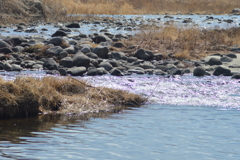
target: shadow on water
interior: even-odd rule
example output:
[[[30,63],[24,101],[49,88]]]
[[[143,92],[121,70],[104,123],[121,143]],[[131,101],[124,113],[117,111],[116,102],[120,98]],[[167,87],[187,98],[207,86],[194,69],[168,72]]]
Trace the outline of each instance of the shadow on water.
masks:
[[[40,115],[36,117],[27,118],[23,119],[0,120],[0,143],[8,142],[15,144],[23,143],[25,140],[20,137],[35,137],[35,132],[46,132],[51,130],[54,126],[59,125],[65,126],[69,124],[74,124],[78,123],[79,127],[81,127],[85,128],[84,123],[88,122],[90,119],[99,118],[106,118],[110,116],[112,114],[122,112],[120,111],[122,110],[118,108],[123,108],[126,110],[131,110],[131,108],[119,106],[115,108],[115,110],[108,112],[90,113],[86,113],[78,115],[72,115],[54,114],[50,114]]]

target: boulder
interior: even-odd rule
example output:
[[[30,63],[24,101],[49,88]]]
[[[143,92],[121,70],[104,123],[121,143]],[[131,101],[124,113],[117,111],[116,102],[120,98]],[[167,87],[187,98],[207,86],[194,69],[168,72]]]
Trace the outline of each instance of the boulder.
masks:
[[[61,30],[57,30],[51,37],[61,37],[69,35],[68,34],[68,33],[65,32]]]
[[[196,67],[193,72],[193,75],[196,76],[204,76],[206,73],[205,69],[203,67],[199,66],[200,67]]]
[[[104,59],[108,59],[109,57],[108,52],[109,54],[109,50],[108,47],[102,46],[94,48],[92,52],[94,53],[99,57]]]
[[[46,60],[43,65],[44,69],[53,70],[57,70],[58,68],[58,64],[56,62],[53,58],[50,58],[46,59]]]
[[[240,74],[234,74],[234,76],[233,74],[231,78],[234,79],[240,79]]]
[[[233,61],[232,58],[231,58],[227,56],[224,56],[220,58],[220,61],[223,62],[229,62]]]
[[[62,59],[61,59],[59,63],[60,65],[64,67],[71,68],[73,65],[73,59],[70,57],[66,57]]]
[[[123,48],[125,45],[121,42],[117,42],[113,44],[113,47],[119,48]]]
[[[52,56],[59,56],[60,54],[63,50],[60,46],[54,46],[56,47],[52,47],[48,49],[45,51],[45,55],[46,55],[49,56],[47,55]]]
[[[125,53],[121,52],[114,51],[110,53],[110,57],[113,59],[119,60],[123,58],[124,56],[125,58]]]
[[[11,64],[12,68],[12,71],[21,71],[23,68],[19,65],[15,64]]]
[[[153,58],[154,56],[152,52],[141,49],[139,49],[134,55],[134,57],[137,57],[138,59],[149,60]]]
[[[114,67],[108,62],[101,62],[99,65],[99,67],[103,67],[105,70],[109,71]]]
[[[3,40],[9,44],[13,45],[14,46],[20,45],[24,42],[27,42],[27,39],[24,38],[19,36],[11,36],[6,38]],[[1,47],[1,41],[0,43],[0,49]],[[6,46],[4,47],[8,47],[10,46]]]
[[[207,63],[207,64],[212,65],[222,65],[222,61],[221,63],[220,59],[216,58],[210,58],[208,62]]]
[[[89,67],[90,63],[90,58],[82,53],[80,52],[76,54],[73,58],[73,66],[78,66],[76,67],[83,66],[87,68]]]
[[[84,66],[80,67],[73,67],[68,69],[67,72],[69,74],[73,76],[82,76],[85,72],[86,74],[87,69],[86,71],[86,67],[82,67]]]
[[[12,49],[5,47],[1,48],[0,49],[0,53],[8,54],[13,53]]]
[[[78,23],[72,22],[74,23],[71,23],[65,26],[68,28],[80,28],[80,27],[79,23]]]
[[[233,53],[229,53],[224,56],[226,56],[232,58],[237,58],[237,55]]]
[[[70,46],[64,39],[59,37],[54,37],[56,38],[51,38],[48,42],[48,44],[53,44],[55,46],[59,46],[65,49],[66,48],[70,47]]]
[[[231,70],[224,66],[218,66],[217,68],[216,66],[215,72],[214,70],[213,75],[217,76],[221,75],[230,76],[231,74]]]
[[[11,46],[7,43],[4,41],[0,40],[0,48],[11,48]]]
[[[108,74],[108,73],[105,69],[101,67],[102,68],[93,68],[88,71],[87,74],[89,76],[101,75]]]
[[[123,76],[124,75],[119,69],[115,68],[114,68],[110,71],[111,75],[118,76]]]

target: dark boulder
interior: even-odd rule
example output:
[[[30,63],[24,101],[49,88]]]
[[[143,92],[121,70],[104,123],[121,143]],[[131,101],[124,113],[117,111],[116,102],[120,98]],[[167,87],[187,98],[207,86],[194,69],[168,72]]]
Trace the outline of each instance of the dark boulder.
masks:
[[[208,62],[207,63],[207,64],[212,65],[222,65],[222,61],[221,63],[220,59],[216,58],[210,58]]]
[[[72,22],[74,23],[71,23],[65,26],[68,28],[80,28],[80,27],[79,23],[78,23]]]
[[[87,68],[89,67],[90,63],[90,58],[85,55],[82,53],[77,53],[73,58],[73,66],[78,66],[76,67],[83,66]]]
[[[73,67],[68,69],[67,72],[69,74],[73,76],[82,76],[85,72],[86,74],[87,69],[86,71],[86,67],[82,67],[84,66],[80,67]]]
[[[53,58],[49,58],[48,60],[47,58],[43,65],[44,69],[53,70],[57,70],[58,69],[58,65],[54,59]]]
[[[220,75],[231,76],[231,70],[226,67],[222,66],[218,66],[217,68],[216,66],[215,72],[214,70],[213,75],[218,76]]]
[[[203,67],[199,66],[200,67],[196,67],[193,72],[193,75],[196,76],[204,76],[206,73],[205,69]]]
[[[153,58],[154,56],[154,55],[151,51],[147,51],[142,49],[139,49],[134,55],[134,57],[137,57],[138,59],[149,60]]]
[[[70,57],[66,57],[62,59],[61,59],[59,63],[60,66],[61,64],[61,66],[69,68],[73,66],[73,59]]]
[[[68,34],[68,33],[65,32],[61,30],[57,30],[51,37],[61,37],[69,35]]]
[[[108,59],[109,57],[108,52],[109,54],[109,50],[108,47],[102,46],[94,48],[92,52],[94,53],[99,57],[104,59]]]

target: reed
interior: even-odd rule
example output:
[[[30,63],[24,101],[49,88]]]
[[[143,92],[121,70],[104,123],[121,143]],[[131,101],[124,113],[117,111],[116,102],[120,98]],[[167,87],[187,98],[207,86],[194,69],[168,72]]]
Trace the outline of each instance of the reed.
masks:
[[[130,46],[136,45],[137,47],[129,53],[134,53],[137,49],[141,48],[153,51],[155,53],[162,53],[166,58],[189,59],[198,59],[209,54],[227,51],[231,46],[236,44],[240,44],[240,28],[221,29],[217,29],[207,30],[199,28],[180,28],[176,26],[172,25],[158,28],[155,27],[145,28],[135,35],[129,40],[125,41],[126,47],[124,50]]]
[[[41,79],[37,78],[29,77],[18,77],[13,81],[6,81],[0,78],[0,119],[6,119],[18,117],[25,117],[36,116],[40,113],[49,113],[53,111],[60,114],[67,113],[74,113],[79,114],[85,112],[89,112],[110,111],[115,108],[113,106],[121,106],[125,105],[138,106],[144,103],[147,99],[135,94],[129,93],[130,92],[100,87],[94,87],[88,84],[84,81],[69,77],[63,78],[45,77]]]
[[[101,0],[97,1],[91,0],[62,0],[60,2],[64,7],[69,14],[115,14],[152,14],[161,13],[159,14],[167,13],[171,13],[175,14],[178,12],[185,14],[191,13],[208,14],[226,14],[232,11],[233,8],[240,8],[239,0],[230,0],[232,1],[224,0],[200,0],[202,1],[196,0],[147,0],[149,1],[143,0],[134,0],[130,1],[126,0]],[[56,0],[49,0],[54,2],[53,4],[60,3]],[[45,3],[49,3],[48,0],[44,0]]]

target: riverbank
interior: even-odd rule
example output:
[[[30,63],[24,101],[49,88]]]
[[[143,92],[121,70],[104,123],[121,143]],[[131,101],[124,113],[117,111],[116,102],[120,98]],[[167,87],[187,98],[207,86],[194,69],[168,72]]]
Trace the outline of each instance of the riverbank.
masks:
[[[116,110],[120,110],[127,106],[139,106],[143,104],[147,99],[135,94],[131,93],[127,91],[112,89],[104,87],[94,87],[86,83],[85,81],[76,79],[71,77],[66,78],[46,77],[42,78],[26,77],[18,77],[12,81],[6,81],[1,78],[0,85],[1,90],[0,93],[0,119],[18,118],[36,116],[40,114],[45,114],[53,112],[55,114],[74,114],[76,115],[84,113],[95,112],[112,112]]]

